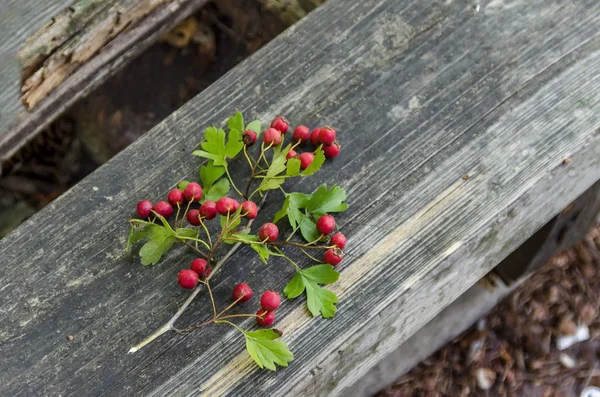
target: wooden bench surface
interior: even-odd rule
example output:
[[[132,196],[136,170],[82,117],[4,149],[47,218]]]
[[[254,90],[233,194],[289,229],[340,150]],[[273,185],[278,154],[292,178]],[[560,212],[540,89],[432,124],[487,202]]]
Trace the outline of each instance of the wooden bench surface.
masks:
[[[351,385],[373,365],[419,329],[570,202],[600,178],[600,77],[600,4],[596,1],[525,0],[457,1],[330,0],[242,64],[0,242],[0,395],[116,396],[165,395],[297,396],[352,395]],[[187,295],[176,286],[176,274],[193,256],[185,250],[172,252],[157,266],[145,268],[124,252],[129,217],[140,197],[159,199],[182,176],[196,177],[200,161],[189,156],[206,125],[220,124],[238,108],[248,117],[270,120],[275,114],[287,114],[293,123],[329,124],[339,128],[343,153],[315,177],[297,182],[295,190],[310,191],[322,182],[341,184],[348,192],[350,208],[337,219],[349,240],[340,280],[330,287],[341,297],[335,319],[309,318],[299,301],[283,303],[277,324],[296,357],[289,367],[273,373],[259,370],[247,355],[237,332],[217,325],[186,336],[168,334],[131,356],[129,348],[168,319]],[[239,250],[214,285],[217,302],[228,302],[232,283],[244,278],[259,291],[265,288],[283,289],[294,269],[274,270],[261,264],[254,254]],[[207,313],[205,297],[196,302],[180,321],[183,326]],[[266,205],[265,213],[272,213],[276,204]]]

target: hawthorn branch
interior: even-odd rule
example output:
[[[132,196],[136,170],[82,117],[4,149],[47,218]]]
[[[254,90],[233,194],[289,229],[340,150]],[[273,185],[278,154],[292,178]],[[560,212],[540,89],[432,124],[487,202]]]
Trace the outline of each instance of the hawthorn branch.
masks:
[[[171,319],[161,326],[155,332],[131,348],[127,353],[134,353],[150,343],[162,335],[170,331],[176,332],[178,331],[174,326],[175,323],[196,297],[202,289],[202,284],[199,284],[189,296],[178,310],[171,318]],[[224,264],[236,251],[242,243],[238,242],[219,260],[208,277],[207,277],[205,282],[208,283],[213,276],[219,271]],[[258,206],[259,210],[264,205],[268,192],[264,194],[262,199]],[[247,225],[247,228],[251,226],[254,220],[250,220]],[[211,254],[209,262],[213,259]],[[214,317],[211,321],[215,321]]]

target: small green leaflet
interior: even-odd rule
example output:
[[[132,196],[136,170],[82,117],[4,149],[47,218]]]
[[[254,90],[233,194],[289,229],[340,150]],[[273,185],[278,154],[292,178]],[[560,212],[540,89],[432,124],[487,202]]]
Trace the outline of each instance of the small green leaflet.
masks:
[[[326,158],[322,149],[322,145],[319,145],[319,146],[316,151],[315,156],[313,161],[300,175],[304,177],[304,176],[308,176],[312,175],[318,171],[321,167],[325,161]]]
[[[186,186],[191,182],[187,181],[183,180],[185,181],[182,181],[178,182],[177,187],[178,189],[183,190],[184,190]]]
[[[311,199],[306,205],[306,209],[313,214],[322,215],[326,213],[337,212],[342,212],[346,210],[349,204],[342,203],[346,200],[346,193],[344,189],[337,185],[328,190],[326,185],[324,183],[313,193]]]
[[[339,277],[339,273],[333,270],[333,266],[326,264],[320,264],[297,272],[284,289],[284,293],[289,300],[297,297],[306,291],[307,299],[307,306],[312,315],[316,316],[320,314],[325,318],[330,318],[334,316],[337,310],[335,305],[338,301],[336,294],[319,286],[319,284],[330,284],[335,282]]]
[[[204,137],[205,139],[201,144],[202,150],[196,150],[191,154],[213,161],[215,166],[226,166],[229,159],[233,158],[243,149],[244,145],[242,139],[242,131],[234,128],[230,129],[227,141],[225,144],[225,131],[222,129],[217,129],[214,127],[208,127],[205,131]]]
[[[251,244],[259,241],[259,240],[258,236],[254,235],[239,233],[235,234],[228,236],[232,239],[239,240],[244,243],[247,244]],[[239,242],[237,241],[231,240],[232,243]]]
[[[230,130],[234,129],[238,131],[239,132],[243,132],[244,130],[244,126],[243,115],[238,110],[234,115],[229,118],[227,123]]]
[[[291,147],[291,143],[287,147],[282,150],[278,150],[278,147],[275,147],[273,151],[273,158],[270,166],[267,171],[267,173],[263,179],[259,187],[260,191],[264,191],[272,189],[277,189],[285,180],[284,175],[280,175],[287,169],[286,163],[287,161],[286,156],[289,151]]]
[[[126,252],[130,252],[132,245],[136,242],[146,238],[148,226],[145,224],[140,224],[136,225],[131,223],[127,242],[126,247]]]
[[[251,122],[246,126],[245,130],[250,130],[254,131],[257,135],[258,136],[261,132],[261,125],[262,127],[261,121],[257,120],[255,120]]]
[[[223,178],[206,190],[204,194],[203,201],[207,200],[216,201],[221,198],[225,196],[229,193],[230,188],[230,184],[229,179]]]
[[[176,237],[197,238],[198,238],[198,231],[194,229],[186,228],[178,228],[175,233],[176,233]]]
[[[246,343],[246,347],[249,354],[261,369],[264,368],[274,371],[276,370],[276,364],[283,367],[287,367],[289,362],[293,361],[294,355],[283,341],[279,341],[280,334],[271,328],[263,330],[248,332],[244,332]]]
[[[277,256],[281,256],[281,255],[277,253],[270,250],[266,244],[262,244],[256,243],[255,244],[251,244],[251,248],[257,252],[261,260],[264,264],[267,264],[267,261],[271,255]]]
[[[321,234],[318,232],[315,221],[309,216],[298,211],[302,219],[296,221],[300,224],[300,230],[303,237],[307,242],[312,242],[317,240]],[[293,219],[295,215],[294,211],[291,211]]]
[[[139,254],[141,258],[141,263],[144,265],[156,264],[161,258],[171,247],[175,241],[175,237],[173,232],[165,227],[157,225],[148,225],[147,228],[146,236],[149,240],[141,247]]]
[[[225,174],[225,167],[219,166],[214,165],[214,161],[208,161],[206,164],[200,167],[200,179],[202,183],[203,189],[209,189],[219,178]]]
[[[291,177],[300,175],[300,170],[301,162],[299,159],[295,158],[291,158],[287,160],[286,171],[286,175]]]

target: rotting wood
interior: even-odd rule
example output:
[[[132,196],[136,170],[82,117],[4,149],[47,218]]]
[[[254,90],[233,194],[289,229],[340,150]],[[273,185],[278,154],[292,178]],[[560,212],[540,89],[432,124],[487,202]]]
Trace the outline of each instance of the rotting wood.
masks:
[[[78,0],[55,16],[41,28],[29,37],[27,38],[17,54],[17,57],[21,65],[21,81],[23,82],[29,78],[39,68],[49,55],[80,31],[86,24],[100,12],[115,3],[118,0]]]
[[[207,0],[170,0],[168,6],[159,7],[132,27],[126,29],[104,46],[100,52],[75,68],[70,73],[65,73],[65,68],[61,69],[59,74],[69,76],[31,111],[21,113],[16,121],[16,116],[15,104],[9,90],[0,91],[0,105],[5,111],[0,114],[0,164],[11,158],[22,146],[28,142],[52,120],[78,99],[87,94],[153,43],[163,34],[204,5]],[[10,72],[5,77],[0,69],[0,84],[7,86],[5,79],[9,78]],[[72,64],[65,64],[67,69]],[[36,84],[42,82],[41,77]],[[14,75],[15,83],[18,77]],[[48,86],[55,83],[48,82]]]
[[[359,1],[332,0],[280,36],[0,242],[4,266],[0,267],[0,336],[0,394],[127,395],[251,395],[322,396],[343,394],[370,368],[408,338],[600,178],[600,116],[593,106],[600,102],[600,31],[600,5],[597,1],[565,2],[557,0],[482,2],[478,13],[470,0],[402,2],[391,0]],[[314,180],[300,180],[294,188],[310,190],[321,182],[341,184],[349,193],[350,208],[337,219],[349,240],[340,280],[333,287],[341,298],[335,320],[310,319],[298,301],[281,305],[278,324],[296,357],[289,367],[276,373],[259,371],[245,353],[237,335],[214,326],[188,336],[166,335],[135,355],[125,355],[130,346],[171,316],[187,295],[177,291],[176,274],[192,258],[173,251],[159,267],[143,268],[123,251],[128,218],[140,198],[162,198],[174,182],[186,176],[195,177],[199,163],[189,159],[190,146],[199,142],[201,126],[220,124],[238,108],[249,117],[267,120],[280,113],[311,126],[326,123],[338,127],[343,153]],[[293,271],[272,271],[251,254],[239,250],[213,289],[219,305],[229,301],[232,283],[244,279],[257,290],[283,287]],[[196,323],[206,301],[199,301],[180,322]],[[267,202],[265,212],[272,213],[274,205]],[[30,269],[36,278],[21,277]]]
[[[107,8],[100,10],[82,31],[78,32],[72,37],[48,55],[39,69],[31,73],[31,64],[25,74],[30,76],[23,81],[21,102],[30,110],[34,107],[78,68],[82,64],[95,55],[109,42],[126,29],[133,26],[156,9],[175,0],[121,0]],[[28,54],[34,51],[25,48],[20,52]]]

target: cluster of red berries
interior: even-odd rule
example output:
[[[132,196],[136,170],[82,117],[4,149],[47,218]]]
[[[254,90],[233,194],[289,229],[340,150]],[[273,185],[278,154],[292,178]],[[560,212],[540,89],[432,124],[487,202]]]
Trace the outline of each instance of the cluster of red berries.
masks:
[[[325,250],[323,262],[334,266],[338,265],[343,259],[343,254],[342,250],[346,245],[346,238],[344,234],[338,232],[331,236],[329,244],[332,247]],[[327,214],[320,217],[317,221],[316,225],[318,232],[324,235],[328,235],[335,231],[336,225],[335,219],[330,215]]]
[[[196,287],[200,279],[208,277],[210,275],[211,271],[207,261],[201,258],[197,258],[192,260],[190,265],[190,269],[184,269],[179,272],[178,278],[178,282],[181,287],[187,289],[192,289]]]
[[[258,207],[253,201],[246,201],[240,204],[237,200],[227,197],[222,197],[216,202],[210,200],[206,200],[196,209],[192,209],[187,212],[186,216],[188,223],[194,226],[199,226],[204,219],[209,220],[214,219],[218,213],[225,216],[236,211],[241,204],[242,210],[241,215],[248,219],[254,219],[258,213]],[[149,200],[140,201],[137,205],[137,212],[140,217],[144,219],[150,217],[153,211],[166,218],[170,217],[174,213],[173,206],[180,206],[186,202],[189,204],[200,201],[203,196],[203,191],[201,186],[195,182],[191,182],[182,190],[178,189],[174,189],[169,192],[167,196],[167,201],[160,201],[153,206]]]
[[[326,158],[334,158],[339,154],[341,146],[336,139],[336,131],[330,127],[324,127],[316,128],[311,131],[307,126],[299,125],[293,130],[293,138],[299,145],[309,141],[315,146],[322,144],[324,154]],[[285,133],[289,130],[289,123],[285,118],[280,116],[275,118],[268,129],[263,133],[263,143],[274,146],[281,144],[284,138]],[[314,160],[314,152],[308,152],[298,153],[292,148],[287,155],[287,159],[296,158],[300,160],[302,170],[306,169]],[[257,134],[251,130],[247,130],[243,132],[243,140],[246,146],[251,146],[257,141]]]
[[[261,306],[256,313],[256,320],[259,325],[265,327],[271,326],[275,320],[275,310],[280,306],[281,300],[279,294],[273,291],[265,291],[261,297],[260,302]],[[249,285],[245,283],[240,283],[235,286],[232,293],[233,299],[240,302],[244,302],[250,300],[253,294],[253,292]]]

